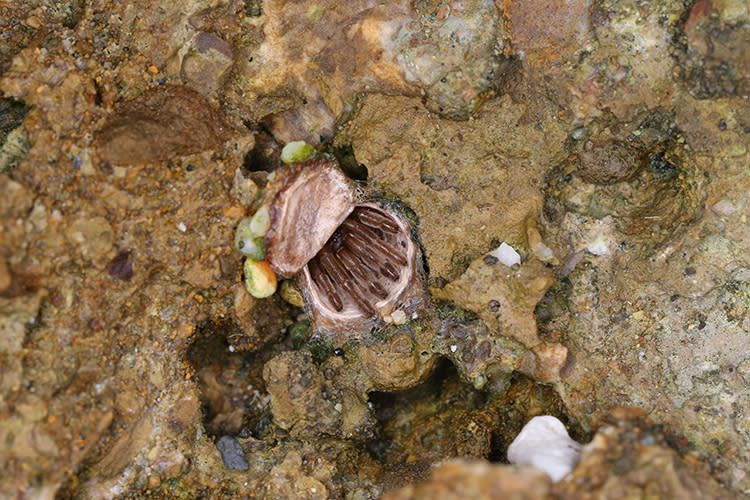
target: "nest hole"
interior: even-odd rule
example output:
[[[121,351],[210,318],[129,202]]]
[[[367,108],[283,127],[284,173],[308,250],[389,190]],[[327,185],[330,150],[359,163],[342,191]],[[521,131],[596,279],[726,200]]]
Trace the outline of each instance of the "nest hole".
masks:
[[[233,335],[241,334],[238,327],[230,322],[207,322],[198,327],[192,344],[187,351],[188,360],[193,370],[195,381],[199,387],[203,413],[204,428],[209,435],[217,437],[226,435],[236,437],[260,437],[271,421],[262,375],[263,361],[253,354],[245,352],[231,352],[227,338]]]

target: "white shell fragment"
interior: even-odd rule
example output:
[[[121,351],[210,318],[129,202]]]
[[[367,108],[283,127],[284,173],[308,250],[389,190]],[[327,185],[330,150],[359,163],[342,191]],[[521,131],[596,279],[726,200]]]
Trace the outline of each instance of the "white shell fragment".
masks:
[[[507,455],[509,463],[516,465],[531,465],[545,472],[554,481],[558,481],[571,472],[579,460],[581,445],[570,438],[563,423],[554,416],[538,416],[531,419],[524,427],[508,448]]]
[[[504,242],[500,246],[488,254],[498,259],[499,262],[509,267],[511,267],[516,264],[520,264],[521,260],[520,256],[513,247]]]
[[[593,239],[594,240],[589,241],[586,249],[594,255],[599,256],[607,256],[609,253],[609,249],[606,242],[603,232],[599,232]]]
[[[406,323],[406,314],[404,311],[400,310],[396,310],[391,313],[390,318],[392,319],[393,323],[397,325],[401,325]]]

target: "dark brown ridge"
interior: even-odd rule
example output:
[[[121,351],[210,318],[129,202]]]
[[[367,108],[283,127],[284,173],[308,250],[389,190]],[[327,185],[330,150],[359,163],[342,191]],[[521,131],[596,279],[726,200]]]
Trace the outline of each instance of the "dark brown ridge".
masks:
[[[337,312],[342,312],[347,296],[359,310],[367,314],[375,314],[375,302],[388,298],[390,283],[398,282],[402,268],[408,264],[401,235],[402,228],[386,214],[370,207],[357,207],[347,219],[343,222],[321,250],[309,263],[309,270],[312,281],[328,299],[331,305]]]

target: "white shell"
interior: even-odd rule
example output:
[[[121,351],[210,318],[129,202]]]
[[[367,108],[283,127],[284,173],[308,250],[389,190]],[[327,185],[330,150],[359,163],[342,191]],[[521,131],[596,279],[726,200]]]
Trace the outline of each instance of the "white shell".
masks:
[[[516,264],[520,264],[521,260],[520,256],[516,250],[511,246],[504,242],[499,246],[488,254],[498,259],[499,262],[507,266],[507,267],[511,267]]]
[[[538,416],[531,419],[524,427],[508,448],[507,455],[509,463],[516,465],[531,465],[545,472],[553,481],[558,481],[573,470],[580,457],[581,445],[570,438],[564,425],[560,420],[552,416]]]

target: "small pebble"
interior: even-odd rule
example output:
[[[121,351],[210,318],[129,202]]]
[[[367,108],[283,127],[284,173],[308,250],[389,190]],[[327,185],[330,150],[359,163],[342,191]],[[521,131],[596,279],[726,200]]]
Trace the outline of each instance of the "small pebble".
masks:
[[[111,260],[107,267],[107,270],[110,275],[125,281],[129,281],[133,276],[133,272],[132,265],[129,260],[130,256],[130,252],[126,250],[122,250]]]
[[[599,232],[593,239],[589,241],[586,249],[593,255],[601,256],[605,256],[609,255],[609,250],[603,232]]]
[[[731,215],[735,210],[735,206],[728,200],[724,199],[719,201],[711,207],[712,212],[719,216],[724,217]]]
[[[239,442],[234,438],[230,436],[223,436],[217,441],[216,446],[221,455],[223,463],[227,468],[235,470],[248,470],[249,466],[246,456]]]
[[[284,146],[281,152],[281,160],[287,164],[302,162],[311,156],[315,151],[315,149],[304,141],[293,141]]]
[[[41,27],[41,23],[40,19],[36,16],[32,15],[33,16],[30,16],[24,21],[26,25],[30,27],[30,28],[37,29]]]
[[[491,252],[490,252],[489,256],[494,257],[501,263],[508,267],[511,267],[516,264],[520,264],[521,260],[520,256],[513,247],[504,242],[500,246]]]
[[[578,141],[584,139],[586,136],[586,130],[583,126],[572,131],[570,135],[572,139]]]
[[[405,312],[401,310],[396,310],[391,313],[391,317],[394,324],[399,325],[403,324],[405,323],[407,318]]]

